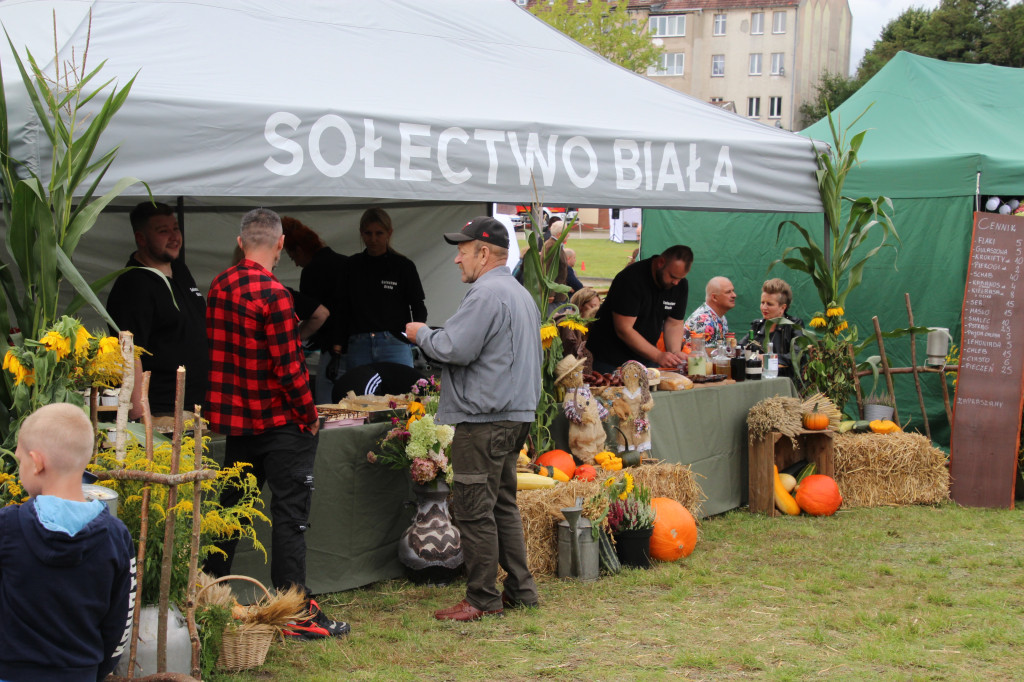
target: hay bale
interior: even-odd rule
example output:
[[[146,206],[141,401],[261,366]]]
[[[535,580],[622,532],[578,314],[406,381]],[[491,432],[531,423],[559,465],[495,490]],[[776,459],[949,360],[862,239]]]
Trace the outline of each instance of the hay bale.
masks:
[[[611,476],[622,477],[622,472],[606,472],[600,471],[596,481],[590,482],[575,480],[560,484],[551,489],[518,491],[517,502],[522,520],[529,568],[535,576],[557,574],[557,523],[563,520],[560,509],[573,506],[578,496],[585,500],[601,492],[604,480]],[[703,495],[690,468],[680,464],[659,463],[643,465],[626,469],[638,484],[644,484],[651,492],[652,497],[666,497],[679,501],[698,519]]]
[[[887,505],[936,504],[949,499],[949,472],[945,453],[932,445],[931,441],[922,435],[913,433],[875,434],[871,433],[855,434],[836,434],[834,442],[835,477],[843,498],[843,507],[870,507]]]

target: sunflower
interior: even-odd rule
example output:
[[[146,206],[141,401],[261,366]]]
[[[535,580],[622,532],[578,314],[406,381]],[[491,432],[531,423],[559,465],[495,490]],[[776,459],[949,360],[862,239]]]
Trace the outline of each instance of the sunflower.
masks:
[[[841,332],[848,328],[848,322],[844,320],[838,325],[834,331],[834,334],[838,335]]]
[[[32,370],[24,366],[12,350],[8,350],[4,358],[2,368],[9,371],[14,376],[16,385],[24,384],[28,386],[34,385],[34,375]]]
[[[94,338],[84,326],[79,326],[76,332],[74,347],[74,352],[76,359],[81,359],[89,354],[89,341]]]
[[[588,330],[587,326],[575,320],[568,318],[559,322],[558,326],[582,333],[586,333]]]
[[[844,308],[837,306],[833,307],[827,308],[826,315],[830,317],[840,316],[844,314]]]
[[[548,323],[541,326],[540,333],[543,348],[547,349],[551,346],[553,339],[557,337],[557,327],[553,324]]]
[[[811,327],[820,328],[825,327],[827,323],[823,317],[819,316],[816,316],[811,319],[809,323]]]
[[[59,361],[71,353],[71,340],[63,336],[57,331],[51,330],[46,333],[40,342],[47,349],[55,352]]]

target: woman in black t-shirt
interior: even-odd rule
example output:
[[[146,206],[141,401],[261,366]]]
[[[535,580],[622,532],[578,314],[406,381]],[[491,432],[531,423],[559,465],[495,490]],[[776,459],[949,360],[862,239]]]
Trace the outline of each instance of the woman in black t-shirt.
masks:
[[[413,366],[412,348],[402,334],[408,321],[425,322],[427,317],[424,292],[414,263],[390,247],[393,228],[390,216],[383,209],[373,208],[365,212],[360,221],[360,236],[366,248],[361,252],[350,257],[346,274],[343,295],[348,304],[346,308],[348,335],[348,369],[372,363],[390,362]]]

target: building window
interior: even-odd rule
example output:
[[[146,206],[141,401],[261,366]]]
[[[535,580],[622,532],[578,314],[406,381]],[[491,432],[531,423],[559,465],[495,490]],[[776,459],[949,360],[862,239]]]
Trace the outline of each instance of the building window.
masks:
[[[712,64],[711,77],[723,77],[725,74],[725,68],[724,55],[712,55]]]
[[[782,118],[782,96],[771,96],[769,104],[769,118]]]
[[[771,75],[784,75],[784,53],[771,53]]]
[[[528,4],[528,0],[516,0],[518,6],[525,6]]]
[[[762,72],[762,54],[758,53],[753,53],[749,55],[749,75],[754,75],[759,76]]]
[[[711,97],[710,101],[713,103],[721,103],[724,101],[722,97]]]
[[[754,12],[751,14],[750,31],[751,34],[759,35],[764,33],[764,12]]]
[[[726,14],[715,14],[714,16],[713,35],[718,36],[724,36],[726,33]]]
[[[685,36],[685,15],[669,15],[665,16],[651,16],[649,22],[649,35],[652,37],[666,37]]]
[[[773,13],[773,34],[782,34],[786,33],[786,11],[777,11]]]
[[[753,118],[760,118],[760,97],[749,97],[748,100],[748,105],[747,116]]]
[[[652,76],[680,76],[684,75],[685,58],[685,53],[666,53],[661,56],[658,64],[654,66],[648,67],[647,75]]]

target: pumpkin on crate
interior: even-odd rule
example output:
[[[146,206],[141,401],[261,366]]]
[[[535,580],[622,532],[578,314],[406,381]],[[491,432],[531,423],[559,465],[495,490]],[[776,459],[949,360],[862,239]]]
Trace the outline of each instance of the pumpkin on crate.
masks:
[[[797,490],[795,498],[797,504],[803,512],[817,516],[829,516],[834,514],[840,507],[842,503],[842,497],[835,480],[828,476],[820,474],[809,475],[801,481]]]
[[[655,511],[655,519],[650,544],[650,557],[662,561],[675,561],[691,554],[697,542],[697,526],[694,518],[687,508],[677,501],[667,497],[656,497],[651,500],[651,504]]]
[[[539,456],[536,461],[536,465],[556,467],[570,479],[574,476],[576,469],[576,463],[571,454],[563,450],[555,449],[557,450],[551,450]]]
[[[802,424],[805,429],[815,431],[827,429],[830,421],[827,414],[818,411],[818,404],[816,403],[812,411],[802,415]]]

